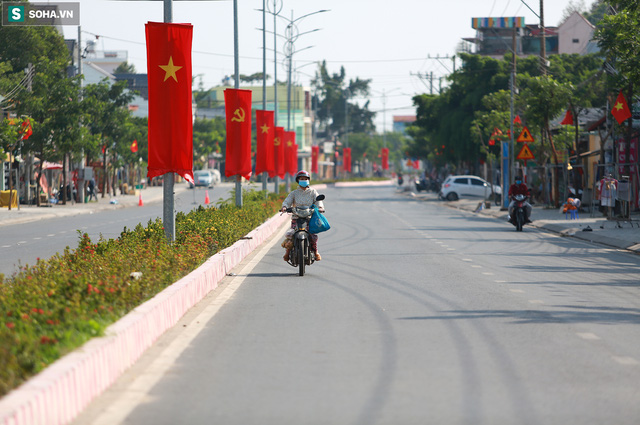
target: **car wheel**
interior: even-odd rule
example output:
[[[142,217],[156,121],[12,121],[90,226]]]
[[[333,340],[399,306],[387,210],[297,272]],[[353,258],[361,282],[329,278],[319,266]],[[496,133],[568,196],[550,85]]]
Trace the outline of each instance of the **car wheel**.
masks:
[[[454,201],[458,200],[458,195],[454,192],[450,192],[446,197],[447,200],[450,201]]]

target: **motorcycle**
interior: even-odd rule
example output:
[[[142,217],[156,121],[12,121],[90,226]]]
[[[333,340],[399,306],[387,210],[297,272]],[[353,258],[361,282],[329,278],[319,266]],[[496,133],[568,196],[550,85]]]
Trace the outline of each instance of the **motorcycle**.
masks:
[[[309,231],[309,223],[314,211],[314,205],[310,206],[286,208],[287,213],[294,213],[298,217],[295,222],[295,228],[292,237],[293,245],[290,252],[288,263],[294,267],[298,267],[299,271],[299,276],[304,276],[306,266],[313,264],[315,261],[315,253],[310,248],[310,243],[311,235]],[[325,199],[325,195],[319,195],[315,201],[320,201]]]
[[[415,187],[417,192],[426,191],[427,191],[429,186],[429,182],[425,178],[419,179],[418,178],[414,180]]]
[[[517,231],[522,231],[523,227],[527,222],[528,218],[526,212],[526,204],[528,197],[522,194],[518,194],[513,197],[515,202],[513,210],[513,215],[511,218],[510,222],[515,226]]]

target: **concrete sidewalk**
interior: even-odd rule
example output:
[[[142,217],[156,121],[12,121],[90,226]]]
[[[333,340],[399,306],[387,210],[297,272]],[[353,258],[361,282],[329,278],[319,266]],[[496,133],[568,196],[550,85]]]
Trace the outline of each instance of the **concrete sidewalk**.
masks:
[[[92,201],[88,203],[81,204],[68,201],[67,205],[57,204],[52,204],[48,206],[20,205],[19,209],[12,207],[11,211],[7,207],[0,208],[0,227],[8,225],[16,225],[46,219],[57,217],[72,216],[82,214],[89,214],[97,211],[117,209],[131,207],[138,207],[141,195],[143,205],[150,203],[161,202],[163,199],[163,187],[159,186],[153,186],[140,190],[136,190],[136,195],[120,195],[113,197],[107,195],[103,198],[98,194],[98,201]],[[185,183],[178,183],[173,187],[176,194],[188,190],[188,185]]]
[[[628,250],[633,252],[640,253],[640,214],[632,213],[630,219],[625,221],[607,220],[597,209],[593,214],[589,212],[579,212],[577,220],[568,219],[557,209],[547,209],[540,205],[533,205],[532,218],[532,223],[527,225],[557,233],[563,236],[572,237],[620,249]],[[503,221],[515,231],[514,227],[507,221],[507,211],[501,211],[499,207],[492,203],[489,208],[485,208],[479,200],[440,201],[434,193],[426,193],[417,194],[413,192],[405,192],[407,196],[411,196],[418,200],[437,202],[444,206],[459,209],[493,217]]]

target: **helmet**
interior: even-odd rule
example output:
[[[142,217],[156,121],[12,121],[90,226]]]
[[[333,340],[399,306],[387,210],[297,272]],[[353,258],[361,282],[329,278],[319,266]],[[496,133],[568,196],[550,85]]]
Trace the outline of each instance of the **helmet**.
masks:
[[[300,177],[306,177],[309,179],[310,179],[310,175],[308,172],[304,170],[301,170],[297,172],[295,178],[296,182],[298,182]]]

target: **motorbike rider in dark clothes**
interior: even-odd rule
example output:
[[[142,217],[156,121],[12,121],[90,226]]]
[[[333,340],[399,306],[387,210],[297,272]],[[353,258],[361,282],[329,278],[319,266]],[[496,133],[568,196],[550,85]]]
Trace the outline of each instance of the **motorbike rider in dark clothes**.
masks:
[[[508,194],[510,201],[508,208],[508,214],[509,212],[508,220],[510,223],[513,216],[513,211],[515,204],[515,200],[513,199],[516,195],[521,194],[527,197],[531,196],[530,195],[530,191],[526,185],[522,180],[522,177],[518,176],[515,179],[515,183],[511,185],[509,189]],[[530,217],[531,217],[532,208],[528,201],[525,202],[526,212],[526,223],[531,223]]]

